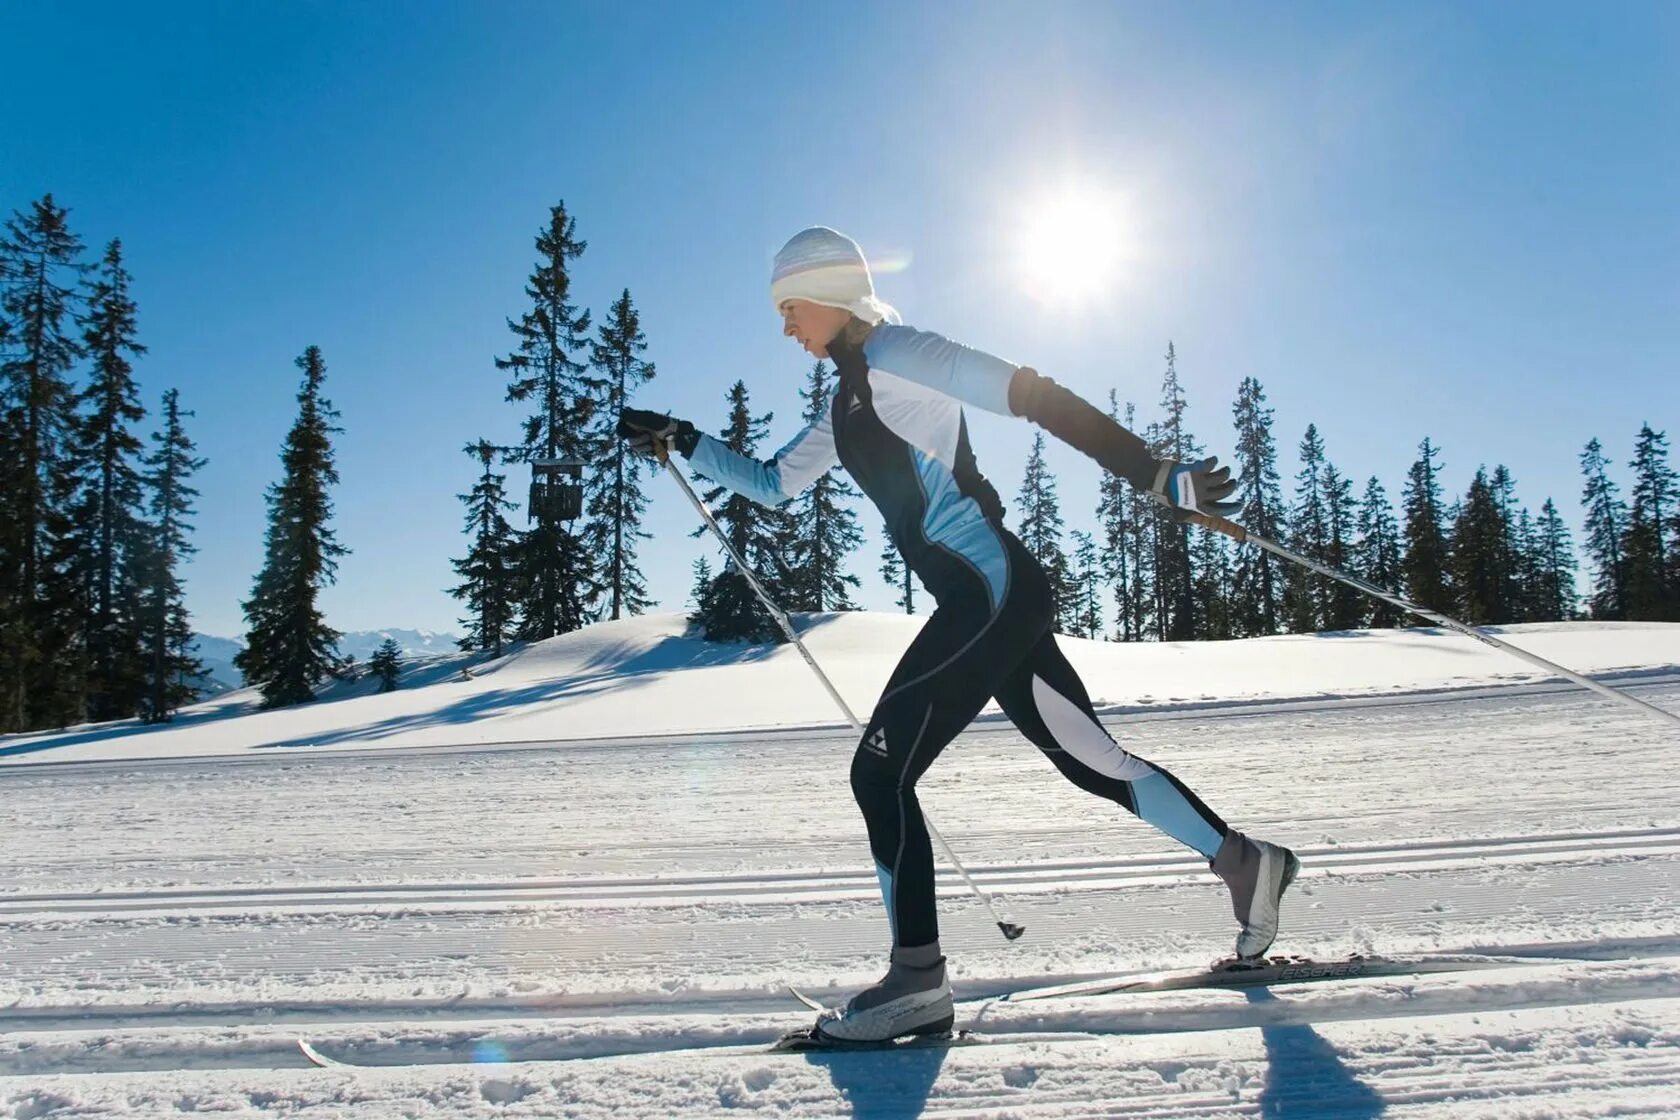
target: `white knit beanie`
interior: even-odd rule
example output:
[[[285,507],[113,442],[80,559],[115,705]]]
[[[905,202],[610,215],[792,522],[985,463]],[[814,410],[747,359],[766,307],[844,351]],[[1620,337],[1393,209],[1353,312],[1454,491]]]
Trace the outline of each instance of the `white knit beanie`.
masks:
[[[869,267],[859,246],[847,236],[827,227],[815,226],[801,231],[790,239],[775,256],[771,287],[773,305],[779,313],[783,302],[790,299],[803,299],[826,306],[847,309],[860,319],[873,324],[884,320],[895,324],[901,321],[895,309],[876,298]]]

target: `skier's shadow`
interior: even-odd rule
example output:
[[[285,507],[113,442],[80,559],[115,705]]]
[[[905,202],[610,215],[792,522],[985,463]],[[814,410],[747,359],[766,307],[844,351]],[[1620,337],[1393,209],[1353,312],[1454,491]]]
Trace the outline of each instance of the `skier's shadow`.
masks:
[[[1265,1085],[1257,1101],[1264,1120],[1310,1117],[1333,1117],[1337,1120],[1371,1120],[1384,1114],[1387,1106],[1378,1093],[1355,1078],[1333,1046],[1308,1025],[1268,1025],[1260,1027],[1268,1061]],[[1257,1005],[1278,998],[1265,987],[1245,988],[1246,999]]]
[[[903,1120],[920,1116],[926,1107],[931,1090],[950,1051],[947,1046],[885,1051],[811,1051],[804,1055],[811,1064],[825,1069],[836,1089],[850,1105],[855,1120]]]

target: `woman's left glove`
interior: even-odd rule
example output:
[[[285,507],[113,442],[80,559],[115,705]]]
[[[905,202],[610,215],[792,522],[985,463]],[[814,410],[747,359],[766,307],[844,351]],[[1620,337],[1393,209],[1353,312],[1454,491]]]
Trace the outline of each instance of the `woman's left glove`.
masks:
[[[1237,482],[1231,479],[1229,468],[1217,467],[1217,458],[1209,457],[1198,462],[1183,463],[1172,460],[1160,460],[1152,491],[1158,498],[1176,510],[1202,513],[1229,519],[1241,512],[1241,501],[1235,500]]]
[[[648,410],[624,408],[618,422],[618,433],[634,452],[652,457],[658,447],[673,446],[686,457],[692,455],[700,434],[691,422]]]

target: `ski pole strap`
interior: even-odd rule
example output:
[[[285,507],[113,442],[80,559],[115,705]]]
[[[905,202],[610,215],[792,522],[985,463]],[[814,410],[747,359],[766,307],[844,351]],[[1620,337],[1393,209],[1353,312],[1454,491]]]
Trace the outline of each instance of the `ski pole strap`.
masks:
[[[1228,536],[1240,544],[1248,541],[1248,533],[1241,525],[1222,517],[1190,510],[1184,516],[1185,520],[1209,530]]]

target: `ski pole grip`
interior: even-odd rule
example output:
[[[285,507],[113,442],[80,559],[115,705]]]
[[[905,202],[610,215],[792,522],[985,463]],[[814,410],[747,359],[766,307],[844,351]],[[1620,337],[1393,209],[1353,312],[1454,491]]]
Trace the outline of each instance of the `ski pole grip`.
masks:
[[[1228,536],[1240,543],[1246,542],[1248,532],[1241,526],[1234,522],[1224,518],[1199,512],[1188,512],[1185,516],[1186,520],[1209,530]]]

